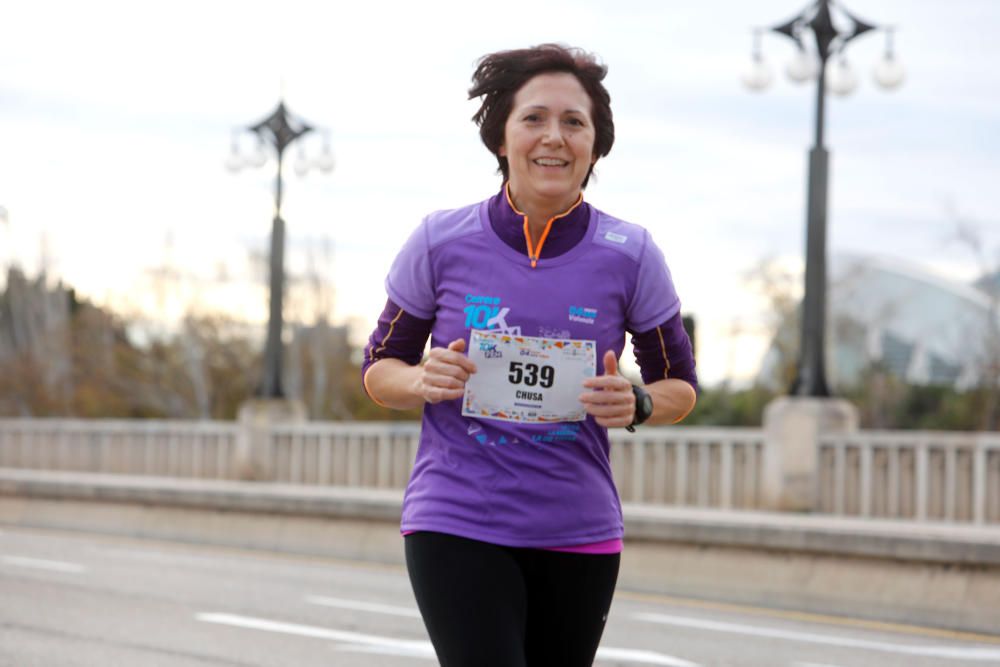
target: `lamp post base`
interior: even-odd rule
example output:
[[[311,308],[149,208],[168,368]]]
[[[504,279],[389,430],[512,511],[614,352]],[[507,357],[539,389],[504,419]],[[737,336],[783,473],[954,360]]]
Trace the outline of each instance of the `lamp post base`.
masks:
[[[273,481],[276,473],[272,468],[272,451],[271,430],[274,425],[305,422],[307,418],[306,406],[299,400],[264,398],[253,398],[244,402],[238,410],[237,421],[241,428],[238,436],[236,456],[239,479],[258,481]]]
[[[762,495],[767,509],[789,511],[814,511],[818,506],[819,480],[819,436],[826,434],[850,433],[858,430],[859,416],[857,408],[844,399],[793,396],[778,398],[767,405],[764,412],[765,446]]]

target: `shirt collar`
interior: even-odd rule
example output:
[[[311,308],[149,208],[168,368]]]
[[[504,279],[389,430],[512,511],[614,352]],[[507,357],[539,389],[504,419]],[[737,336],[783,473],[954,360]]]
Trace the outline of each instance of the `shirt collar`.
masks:
[[[508,194],[509,182],[505,181],[500,190],[489,202],[489,215],[497,231],[513,229],[519,235],[523,227],[524,214],[514,208]],[[568,226],[587,225],[590,213],[588,204],[583,201],[582,192],[579,199],[566,211],[556,216],[556,220],[550,233],[550,237],[562,234]]]
[[[580,198],[576,204],[555,219],[543,244],[540,253],[542,259],[552,258],[561,255],[575,247],[587,233],[591,214],[590,206]],[[505,182],[499,192],[488,201],[488,209],[489,223],[496,234],[506,245],[519,252],[530,255],[524,232],[524,216],[514,209],[507,195],[507,186]]]

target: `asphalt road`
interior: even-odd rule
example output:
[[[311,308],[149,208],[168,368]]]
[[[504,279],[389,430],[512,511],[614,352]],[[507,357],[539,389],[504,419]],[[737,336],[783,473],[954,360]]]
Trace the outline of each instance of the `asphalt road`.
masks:
[[[416,609],[404,570],[397,567],[73,533],[31,531],[0,527],[0,667],[180,666],[402,666],[436,664]],[[1000,637],[980,636],[638,594],[619,589],[596,664],[605,667],[614,665],[816,667],[1000,665]]]

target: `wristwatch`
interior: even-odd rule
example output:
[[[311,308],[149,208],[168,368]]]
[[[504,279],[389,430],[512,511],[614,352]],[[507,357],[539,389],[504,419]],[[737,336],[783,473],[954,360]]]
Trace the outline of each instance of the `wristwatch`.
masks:
[[[635,432],[635,426],[643,423],[653,414],[653,403],[651,395],[638,385],[633,384],[632,389],[636,403],[634,416],[632,422],[626,429],[630,432]]]

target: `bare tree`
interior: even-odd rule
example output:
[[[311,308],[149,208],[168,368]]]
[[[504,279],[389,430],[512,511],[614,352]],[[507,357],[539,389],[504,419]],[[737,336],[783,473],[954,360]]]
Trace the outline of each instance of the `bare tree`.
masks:
[[[988,310],[978,366],[981,370],[978,386],[984,395],[979,427],[983,430],[997,430],[1000,426],[1000,359],[1000,248],[996,248],[991,257],[981,222],[969,218],[960,213],[954,203],[949,201],[946,205],[946,210],[954,229],[950,240],[962,247],[973,257],[980,275],[979,282],[988,300]]]
[[[800,312],[799,304],[801,297],[799,286],[801,282],[800,275],[783,266],[773,257],[765,257],[743,275],[752,290],[762,296],[766,302],[763,321],[760,328],[772,337],[771,345],[765,357],[762,373],[765,382],[773,389],[783,391],[790,386],[794,378],[800,341],[798,336]]]

